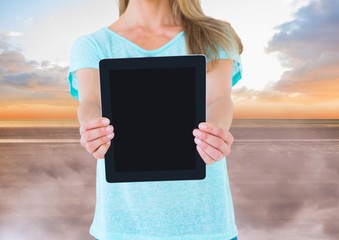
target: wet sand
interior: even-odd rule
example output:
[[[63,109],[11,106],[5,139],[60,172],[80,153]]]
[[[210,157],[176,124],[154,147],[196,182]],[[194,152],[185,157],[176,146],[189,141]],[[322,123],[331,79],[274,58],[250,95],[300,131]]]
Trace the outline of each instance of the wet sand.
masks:
[[[234,122],[231,129],[235,139],[231,154],[227,159],[228,170],[239,232],[239,240],[272,239],[339,239],[339,124],[280,123],[260,122],[246,122]],[[77,127],[61,128],[7,128],[0,128],[0,239],[92,239],[88,233],[94,212],[95,196],[95,161],[78,143],[79,134]]]

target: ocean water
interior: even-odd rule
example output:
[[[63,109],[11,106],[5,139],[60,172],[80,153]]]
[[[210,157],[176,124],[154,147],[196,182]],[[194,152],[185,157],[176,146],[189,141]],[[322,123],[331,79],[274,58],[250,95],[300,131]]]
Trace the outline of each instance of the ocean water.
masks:
[[[0,119],[0,128],[13,127],[24,127],[28,128],[35,127],[78,127],[78,121],[75,119]]]
[[[320,125],[327,126],[338,126],[339,124],[339,119],[234,119],[232,123],[232,126],[238,127],[245,126],[254,126],[252,127],[259,126],[294,126],[301,127],[306,125],[309,126],[322,126]]]
[[[270,126],[287,125],[291,126],[296,125],[294,126],[313,125],[319,125],[334,126],[339,125],[339,119],[234,119],[231,125],[235,127],[248,126]],[[0,119],[0,128],[9,127],[78,127],[79,125],[77,119]]]
[[[339,119],[287,120],[251,120],[235,119],[230,130],[235,138],[232,148],[232,153],[226,158],[237,223],[239,230],[239,239],[246,240],[273,239],[278,240],[293,239],[308,240],[316,239],[337,240],[339,235]],[[95,170],[96,160],[80,146],[78,125],[75,120],[32,121],[24,120],[18,121],[0,121],[0,239],[16,239],[20,240],[31,239],[92,239],[87,232],[93,217],[95,202]]]

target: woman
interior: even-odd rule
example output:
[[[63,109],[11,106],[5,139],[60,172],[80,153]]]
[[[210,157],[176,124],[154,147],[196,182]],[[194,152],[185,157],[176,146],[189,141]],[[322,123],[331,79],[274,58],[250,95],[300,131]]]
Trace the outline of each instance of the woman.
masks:
[[[203,14],[199,0],[119,0],[120,18],[112,24],[93,33],[81,36],[76,41],[72,49],[68,79],[71,93],[80,103],[78,110],[82,146],[97,159],[96,206],[94,219],[89,232],[97,239],[132,240],[227,240],[236,238],[237,234],[232,200],[228,180],[225,156],[229,155],[233,138],[228,130],[232,122],[233,106],[231,99],[231,88],[241,77],[241,68],[239,56],[242,50],[241,41],[228,23],[207,17]],[[206,96],[207,106],[206,123],[202,123],[192,132],[199,154],[206,163],[206,176],[205,180],[189,181],[163,181],[124,183],[107,183],[105,179],[104,156],[114,137],[114,128],[107,119],[101,117],[100,94],[98,68],[99,60],[105,58],[119,58],[153,56],[185,55],[190,53],[206,54],[208,60],[207,71]],[[175,148],[175,141],[171,147]]]

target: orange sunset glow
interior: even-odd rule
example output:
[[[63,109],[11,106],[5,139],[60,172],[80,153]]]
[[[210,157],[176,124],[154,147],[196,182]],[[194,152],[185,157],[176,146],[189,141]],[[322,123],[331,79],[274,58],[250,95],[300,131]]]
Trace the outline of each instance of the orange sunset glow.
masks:
[[[2,119],[76,119],[76,104],[72,101],[70,101],[70,104],[65,106],[60,106],[56,104],[55,105],[51,104],[39,105],[38,103],[34,104],[24,104],[20,103],[18,104],[0,108],[0,114]]]
[[[234,119],[334,119],[339,118],[339,47],[337,38],[339,34],[333,13],[327,2],[290,1],[286,0],[275,4],[270,1],[266,1],[267,15],[256,15],[250,25],[245,18],[240,18],[230,10],[220,10],[208,1],[202,2],[207,14],[228,20],[238,32],[244,44],[244,51],[241,57],[243,68],[243,78],[232,88],[232,97],[234,105]],[[78,102],[70,96],[67,78],[70,51],[76,37],[85,33],[91,32],[114,20],[110,15],[105,19],[98,19],[96,25],[68,34],[62,34],[68,29],[57,30],[54,35],[43,41],[54,43],[55,48],[41,50],[38,46],[43,45],[36,40],[32,41],[34,33],[45,31],[46,26],[40,24],[46,21],[56,29],[65,18],[64,14],[57,15],[41,21],[36,21],[30,17],[21,28],[13,25],[14,21],[8,21],[6,25],[0,25],[0,48],[0,119],[76,119],[76,109]],[[238,9],[254,15],[253,11],[243,9],[241,3],[234,5],[231,9]],[[80,11],[78,18],[86,20],[88,16]],[[64,36],[67,41],[59,44],[60,35]],[[256,4],[249,1],[247,4]],[[272,21],[267,21],[268,16]]]

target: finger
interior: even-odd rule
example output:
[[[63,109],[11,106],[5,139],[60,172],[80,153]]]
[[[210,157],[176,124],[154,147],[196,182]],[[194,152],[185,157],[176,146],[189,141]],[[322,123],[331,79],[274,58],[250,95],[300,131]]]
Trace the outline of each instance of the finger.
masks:
[[[211,123],[203,122],[201,122],[198,126],[200,130],[207,132],[216,136],[218,136],[222,138],[222,139],[230,144],[232,144],[234,140],[233,136],[232,135],[229,131],[227,131],[222,128],[215,125]]]
[[[207,143],[213,147],[214,148],[219,150],[222,154],[226,153],[227,149],[227,145],[226,143],[221,137],[213,135],[209,133],[202,131],[198,129],[194,129],[193,131],[193,135],[197,138]]]
[[[86,144],[86,143],[84,139],[81,137],[80,139],[80,143],[84,148]]]
[[[211,158],[210,158],[208,154],[197,145],[196,148],[201,157],[207,165],[213,164],[215,161]]]
[[[94,140],[89,142],[85,145],[86,150],[90,153],[93,153],[97,151],[101,145],[105,144],[113,139],[114,135],[114,133],[112,133],[105,136]]]
[[[110,141],[105,144],[100,146],[97,150],[97,151],[94,152],[93,155],[96,159],[101,159],[105,157],[105,155],[111,144],[111,141]]]
[[[225,131],[226,133],[224,137],[225,142],[226,142],[231,145],[234,141],[234,137],[233,136],[229,131]]]
[[[208,154],[208,156],[214,160],[215,161],[222,159],[224,155],[223,154],[221,151],[213,147],[204,141],[201,140],[197,138],[194,139],[194,140],[197,145]]]
[[[79,129],[81,134],[85,132],[87,130],[93,129],[95,128],[104,127],[109,125],[110,121],[108,118],[98,117],[100,118],[97,118],[90,120],[86,122],[81,125],[80,129]]]
[[[82,141],[86,144],[94,140],[102,137],[109,134],[113,133],[114,128],[113,127],[112,125],[108,125],[107,127],[104,127],[88,130],[81,134]]]

